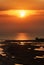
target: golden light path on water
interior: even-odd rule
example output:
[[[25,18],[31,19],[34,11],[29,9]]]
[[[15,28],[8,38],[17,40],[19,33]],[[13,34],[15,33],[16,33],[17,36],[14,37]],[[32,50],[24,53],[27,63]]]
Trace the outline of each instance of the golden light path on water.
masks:
[[[18,33],[15,39],[16,40],[28,40],[32,38],[27,35],[29,34],[23,33]],[[21,45],[24,45],[26,43],[22,42],[21,41]]]
[[[26,35],[28,34],[22,33],[18,33],[16,37],[16,40],[28,40],[30,38]]]

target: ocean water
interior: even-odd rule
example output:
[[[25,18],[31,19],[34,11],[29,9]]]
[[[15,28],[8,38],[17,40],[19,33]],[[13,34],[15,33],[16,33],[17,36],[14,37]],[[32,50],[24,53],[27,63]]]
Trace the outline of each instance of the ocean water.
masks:
[[[9,35],[7,34],[7,35],[2,35],[0,36],[0,58],[1,58],[1,61],[0,61],[1,63],[0,63],[1,65],[6,65],[6,61],[8,65],[26,65],[27,64],[30,65],[30,63],[34,64],[34,63],[38,63],[40,65],[38,62],[40,62],[43,63],[44,61],[42,62],[41,59],[43,60],[44,59],[44,42],[43,43],[42,42],[40,43],[38,42],[38,43],[31,43],[32,46],[37,46],[33,49],[33,51],[31,50],[30,46],[28,46],[28,48],[26,47],[26,49],[25,49],[25,43],[24,42],[20,42],[20,44],[19,43],[16,44],[19,46],[19,48],[21,48],[19,49],[20,50],[20,52],[18,50],[17,47],[14,47],[17,50],[17,54],[21,54],[22,56],[25,56],[25,57],[23,58],[23,60],[19,60],[22,59],[22,57],[19,56],[19,55],[17,55],[17,57],[13,55],[11,56],[11,54],[10,54],[8,52],[7,53],[4,51],[9,48],[10,45],[11,46],[11,43],[8,44],[5,44],[5,43],[2,44],[1,42],[3,42],[4,40],[31,40],[31,39],[36,39],[33,36],[31,36],[28,33],[16,33],[16,34],[14,34],[14,35],[12,34],[12,35]],[[34,60],[32,60],[30,56],[31,56],[30,54],[32,54],[32,57],[35,53],[37,51],[37,55],[35,55],[35,57],[33,57]],[[23,50],[24,52],[23,52],[24,54],[21,54],[22,52],[21,50]],[[12,50],[13,51],[13,53],[16,51],[14,49]],[[25,56],[25,53],[26,53],[26,56]],[[31,62],[30,62],[30,59],[31,59]],[[22,61],[23,63],[20,63]],[[13,45],[15,45],[15,43]],[[28,56],[30,57],[28,58]],[[8,59],[10,60],[8,61]],[[5,64],[3,64],[4,62]],[[36,47],[38,47],[36,48]],[[20,49],[22,49],[20,50]],[[25,59],[25,58],[27,58]],[[38,60],[38,59],[40,59]],[[11,63],[9,64],[9,63]],[[29,43],[30,44],[30,43]],[[12,47],[11,47],[12,48]],[[24,50],[25,49],[25,50]],[[31,50],[31,51],[30,51]],[[24,53],[25,52],[25,53]],[[28,54],[27,54],[28,53]],[[34,53],[34,54],[33,53]],[[40,54],[41,53],[41,54]],[[30,55],[30,56],[29,56]],[[11,56],[11,57],[10,57]],[[2,57],[2,58],[1,57]],[[30,58],[30,59],[29,59]],[[29,60],[28,60],[29,59]],[[36,60],[37,59],[37,60]],[[27,61],[28,60],[28,61]],[[26,62],[25,62],[26,61]],[[24,64],[23,64],[24,63]],[[29,63],[29,64],[28,63]],[[43,65],[44,65],[44,64]]]
[[[27,40],[34,39],[34,36],[30,35],[28,34],[30,33],[11,33],[13,34],[9,33],[7,34],[6,32],[6,34],[2,34],[0,35],[0,39],[4,39],[7,40],[5,39],[10,40],[8,39],[13,40]]]

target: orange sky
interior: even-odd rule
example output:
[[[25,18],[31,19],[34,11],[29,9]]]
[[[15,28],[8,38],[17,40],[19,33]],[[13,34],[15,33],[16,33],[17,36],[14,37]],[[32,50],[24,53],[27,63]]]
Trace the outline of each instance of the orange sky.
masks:
[[[44,10],[35,10],[38,12],[36,14],[28,16],[28,17],[21,19],[23,18],[19,18],[15,16],[8,15],[6,14],[7,15],[4,14],[0,15],[0,34],[7,34],[5,33],[10,34],[11,33],[12,34],[20,32],[30,33],[28,34],[32,35],[32,33],[35,37],[36,35],[40,36],[44,36]]]
[[[44,9],[44,0],[0,0],[0,10],[4,10],[11,9],[29,9],[27,10],[32,9]]]
[[[33,34],[35,37],[37,34],[38,36],[44,36],[44,0],[0,0],[0,35],[2,34],[2,35],[6,33],[8,34],[10,34],[10,33],[13,34],[17,32],[26,32],[26,33],[29,33],[31,35]],[[32,10],[33,11],[33,10],[36,11],[36,14],[30,15],[25,18],[22,19],[22,18],[19,18],[15,16],[9,15],[7,14],[8,11],[10,11],[10,10],[19,10],[20,9],[20,10]],[[4,13],[4,12],[6,12]],[[5,14],[6,13],[6,14]]]

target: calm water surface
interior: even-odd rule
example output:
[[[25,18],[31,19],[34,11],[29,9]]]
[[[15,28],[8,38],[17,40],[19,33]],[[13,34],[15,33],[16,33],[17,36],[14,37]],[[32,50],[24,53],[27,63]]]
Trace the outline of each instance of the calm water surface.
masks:
[[[19,40],[24,40],[33,39],[33,36],[29,35],[29,33],[14,33],[16,34],[12,34],[8,35],[9,34],[0,35],[0,39],[9,39],[16,40],[14,39]]]

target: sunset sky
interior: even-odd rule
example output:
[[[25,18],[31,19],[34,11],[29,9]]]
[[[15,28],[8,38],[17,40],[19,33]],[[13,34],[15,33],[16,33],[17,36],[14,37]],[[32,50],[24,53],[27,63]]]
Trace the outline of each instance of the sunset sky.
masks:
[[[32,36],[40,36],[40,37],[44,37],[44,0],[0,0],[0,35],[3,35],[3,34],[14,34],[19,32],[22,33],[23,31],[24,33],[29,33],[29,35],[32,35]],[[19,14],[19,10],[21,10]],[[22,10],[23,10],[23,13]],[[22,15],[22,14],[24,14]],[[25,11],[25,12],[24,12]],[[23,17],[22,17],[23,16]]]
[[[4,10],[11,9],[44,9],[44,0],[0,0],[0,10]]]

